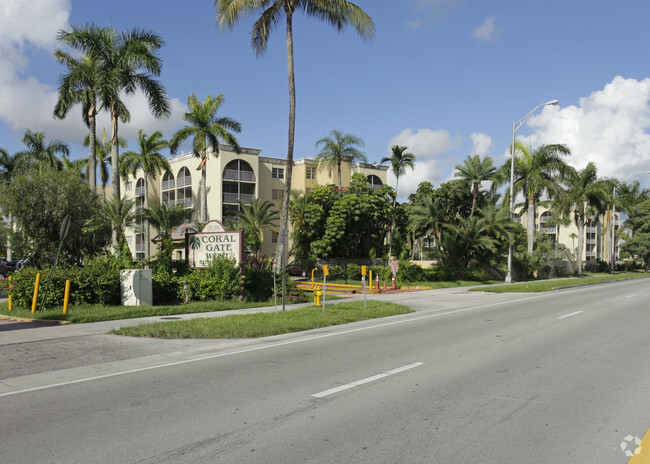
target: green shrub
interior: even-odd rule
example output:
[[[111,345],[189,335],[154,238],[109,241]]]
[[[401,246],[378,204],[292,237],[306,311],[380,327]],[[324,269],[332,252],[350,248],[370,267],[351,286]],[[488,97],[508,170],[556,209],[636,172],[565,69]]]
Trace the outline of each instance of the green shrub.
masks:
[[[153,305],[173,305],[182,302],[184,298],[183,291],[183,282],[184,278],[174,275],[170,275],[164,271],[152,273]]]
[[[347,280],[352,281],[360,281],[361,279],[361,266],[353,263],[348,263],[346,269],[346,274]]]
[[[374,276],[379,276],[380,281],[390,281],[392,277],[392,274],[389,267],[387,266],[372,266],[371,269],[373,273],[373,278],[377,278]]]
[[[85,259],[84,268],[78,268],[76,274],[76,278],[71,284],[71,301],[76,303],[83,304],[121,305],[120,274],[122,263],[121,258],[117,258],[108,253],[102,253],[94,257]]]
[[[258,270],[249,268],[245,270],[244,279],[244,296],[246,301],[266,301],[273,296],[273,273],[269,270]]]
[[[425,281],[427,276],[426,272],[422,267],[412,263],[408,260],[400,261],[397,274],[397,280],[401,282],[418,282]]]
[[[346,270],[343,266],[335,265],[330,265],[332,266],[328,266],[329,273],[328,280],[345,280],[347,275]]]
[[[287,275],[285,278],[285,287],[286,291],[285,296],[285,302],[288,304],[299,303],[303,303],[309,301],[311,295],[302,291],[297,287],[295,282]],[[282,288],[281,275],[275,278],[277,279],[277,298],[280,299],[282,298]]]
[[[196,269],[186,276],[188,282],[190,293],[190,299],[194,301],[199,301],[214,300],[221,301],[232,300],[240,297],[243,289],[243,280],[240,269],[235,260],[223,257],[218,257],[210,262],[210,267],[203,269]]]

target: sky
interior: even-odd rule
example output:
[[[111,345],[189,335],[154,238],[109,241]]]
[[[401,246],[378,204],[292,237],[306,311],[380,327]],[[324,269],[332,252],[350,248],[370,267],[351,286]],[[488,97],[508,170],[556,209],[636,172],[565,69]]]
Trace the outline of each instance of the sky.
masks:
[[[368,162],[378,162],[390,153],[391,145],[405,145],[416,157],[416,168],[399,178],[399,199],[415,191],[419,183],[426,180],[437,186],[453,177],[454,167],[473,154],[492,157],[499,166],[508,160],[513,125],[539,104],[558,99],[558,106],[542,106],[517,132],[517,139],[534,147],[550,143],[565,143],[572,151],[569,163],[580,170],[593,160],[601,177],[637,180],[650,187],[650,160],[650,26],[650,3],[646,0],[548,0],[544,2],[518,2],[511,0],[359,0],[355,2],[375,21],[376,33],[372,40],[364,41],[350,28],[342,32],[299,11],[293,18],[296,89],[295,158],[313,157],[320,152],[314,143],[335,129],[363,138]],[[159,33],[166,42],[159,52],[164,66],[159,79],[171,98],[172,116],[160,121],[151,116],[142,93],[125,99],[133,117],[119,128],[133,150],[139,128],[148,134],[160,129],[167,139],[184,124],[183,115],[188,94],[226,96],[219,115],[232,117],[243,125],[237,137],[242,146],[262,149],[261,155],[286,158],[289,103],[284,24],[272,33],[266,54],[257,58],[250,44],[250,34],[256,15],[243,20],[230,31],[217,30],[213,0],[110,0],[1,0],[0,5],[0,146],[11,153],[24,149],[21,140],[26,128],[45,133],[48,140],[60,139],[71,145],[71,159],[87,157],[87,149],[79,144],[87,132],[77,107],[63,121],[52,118],[59,78],[65,69],[53,58],[57,31],[89,23],[113,27],[119,31],[145,27]],[[103,113],[97,125],[100,138],[104,128],[110,133],[109,118]]]

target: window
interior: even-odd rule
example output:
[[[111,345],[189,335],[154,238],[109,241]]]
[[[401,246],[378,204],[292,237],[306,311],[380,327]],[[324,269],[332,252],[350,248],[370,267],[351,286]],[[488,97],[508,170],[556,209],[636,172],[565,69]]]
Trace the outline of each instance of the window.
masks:
[[[284,179],[284,169],[282,168],[272,168],[272,178],[283,179]]]
[[[316,171],[317,171],[316,167],[308,166],[306,168],[306,179],[316,179]]]
[[[191,179],[190,170],[186,167],[182,167],[179,171],[177,178],[177,183],[176,198],[178,204],[183,204],[185,208],[190,208],[192,205],[192,198]]]
[[[135,211],[137,212],[141,211],[144,207],[145,201],[145,183],[143,178],[139,178],[136,183],[135,194],[136,195],[135,200]]]
[[[272,231],[272,234],[271,239],[272,243],[277,243],[278,241],[278,232]]]
[[[374,175],[368,175],[367,178],[371,188],[376,189],[380,188],[383,184],[381,180],[378,176]]]
[[[225,166],[222,177],[223,204],[236,204],[235,209],[238,210],[240,200],[245,204],[250,204],[252,200],[255,196],[256,180],[254,171],[250,164],[243,160],[238,159],[230,162]],[[225,211],[222,215],[226,216]]]
[[[282,189],[273,189],[272,192],[272,200],[276,201],[281,200],[283,200],[283,196],[284,192]]]
[[[132,191],[132,182],[127,182],[126,185],[126,191]]]
[[[162,178],[161,193],[161,202],[169,206],[173,206],[175,203],[175,180],[173,174],[170,172],[166,172]]]

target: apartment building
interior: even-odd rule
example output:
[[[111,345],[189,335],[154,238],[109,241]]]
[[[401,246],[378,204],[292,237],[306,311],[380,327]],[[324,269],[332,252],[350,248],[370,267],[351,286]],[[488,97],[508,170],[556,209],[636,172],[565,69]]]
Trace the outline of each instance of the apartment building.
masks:
[[[261,156],[261,149],[241,147],[241,154],[236,154],[231,146],[221,144],[219,155],[209,154],[206,164],[207,212],[208,220],[217,220],[224,223],[240,209],[239,199],[247,205],[256,197],[261,201],[272,201],[280,211],[286,179],[286,159]],[[148,179],[148,201],[150,205],[162,202],[169,205],[182,204],[187,208],[193,208],[192,222],[199,219],[200,203],[201,160],[190,153],[183,153],[168,159],[171,171]],[[337,172],[318,168],[317,162],[313,158],[294,159],[292,190],[306,192],[319,185],[336,184],[338,180]],[[342,186],[349,185],[352,175],[358,172],[366,175],[372,187],[377,188],[386,182],[387,166],[343,161],[342,166]],[[145,203],[145,184],[143,175],[140,171],[135,177],[121,178],[123,197],[135,200],[136,208],[141,209]],[[151,241],[147,243],[142,228],[133,227],[126,231],[127,242],[135,257],[144,258],[147,245],[152,256],[157,252],[157,245]],[[266,255],[274,254],[277,244],[277,234],[265,230],[263,250]],[[178,245],[174,258],[181,259],[185,257],[183,229],[179,229],[173,238]],[[151,228],[150,233],[151,240],[155,239],[156,231]]]

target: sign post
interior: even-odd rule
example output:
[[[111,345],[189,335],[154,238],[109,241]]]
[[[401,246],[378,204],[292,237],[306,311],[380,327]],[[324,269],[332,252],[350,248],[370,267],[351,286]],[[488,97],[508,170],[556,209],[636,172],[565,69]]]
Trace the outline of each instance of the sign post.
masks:
[[[366,265],[362,266],[361,267],[362,281],[364,297],[364,309],[367,309],[366,287]]]
[[[323,314],[325,313],[326,285],[327,276],[329,275],[329,271],[327,265],[323,265],[323,293],[322,310]]]

